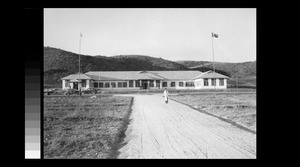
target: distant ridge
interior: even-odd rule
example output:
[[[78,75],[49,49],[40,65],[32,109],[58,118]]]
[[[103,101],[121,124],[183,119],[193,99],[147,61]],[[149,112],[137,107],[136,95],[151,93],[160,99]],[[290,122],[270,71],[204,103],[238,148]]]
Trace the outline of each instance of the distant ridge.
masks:
[[[90,71],[138,71],[149,70],[153,71],[164,70],[190,70],[186,66],[167,60],[161,58],[157,58],[143,55],[119,55],[110,57],[104,56],[95,56],[81,55],[81,71],[84,73]],[[78,73],[79,56],[78,54],[51,47],[44,47],[44,83],[47,85],[51,85],[53,84],[58,85],[62,83],[59,79],[70,74]]]
[[[214,64],[216,71],[218,70],[223,72],[226,73],[232,77],[242,77],[240,78],[251,76],[256,76],[256,61],[248,61],[250,62],[235,63],[219,62],[215,62]],[[197,70],[205,69],[205,71],[208,69],[213,69],[213,67],[212,62],[204,61],[175,61],[178,63],[184,65],[190,69]]]
[[[182,61],[172,61],[145,55],[118,55],[109,57],[101,55],[93,56],[85,55],[81,55],[81,71],[84,73],[90,71],[147,71],[190,70],[198,70],[204,72],[212,69],[212,62],[206,61],[190,61],[186,60]],[[57,87],[61,87],[61,83],[60,78],[64,77],[68,75],[78,73],[78,59],[79,55],[71,52],[56,48],[50,47],[44,47],[44,85],[47,86]],[[231,77],[239,77],[245,79],[245,82],[251,82],[251,84],[256,84],[256,61],[252,62],[236,63],[228,63],[216,62],[215,65],[216,72]]]
[[[216,62],[214,63],[215,69],[215,71],[219,73],[230,77],[229,81],[228,82],[228,87],[256,88],[256,61],[248,61],[250,62],[234,63]],[[210,70],[213,70],[213,67],[212,62],[204,61],[175,61],[178,63],[184,65],[190,69],[193,70],[198,70],[202,72]],[[236,78],[238,78],[238,82],[236,82]]]

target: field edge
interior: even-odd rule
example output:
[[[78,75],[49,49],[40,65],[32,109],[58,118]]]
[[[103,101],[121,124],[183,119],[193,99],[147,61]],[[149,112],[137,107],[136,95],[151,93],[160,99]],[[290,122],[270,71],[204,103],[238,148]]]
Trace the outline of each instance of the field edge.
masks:
[[[134,99],[134,97],[131,97],[130,103],[125,116],[123,118],[123,122],[119,129],[115,139],[111,147],[112,148],[110,153],[107,159],[117,159],[119,155],[120,154],[119,149],[125,145],[127,144],[123,142],[126,136],[125,133],[127,129],[130,122],[130,118],[132,111],[132,107]]]
[[[253,130],[248,128],[249,127],[246,127],[231,120],[218,116],[205,111],[206,110],[202,110],[194,107],[188,104],[178,101],[174,99],[171,98],[169,99],[179,103],[187,106],[202,113],[215,117],[221,120],[231,124],[232,125],[238,127],[240,129],[244,130],[253,134],[256,134],[256,131]]]

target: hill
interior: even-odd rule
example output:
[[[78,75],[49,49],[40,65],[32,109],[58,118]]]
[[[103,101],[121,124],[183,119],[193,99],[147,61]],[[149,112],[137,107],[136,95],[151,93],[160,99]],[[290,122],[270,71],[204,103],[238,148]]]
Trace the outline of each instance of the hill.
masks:
[[[192,67],[204,65],[211,62],[206,61],[192,61],[186,60],[182,60],[180,61],[176,61],[176,63],[181,64],[189,68]]]
[[[254,62],[231,63],[219,62],[215,62],[214,65],[215,67],[215,71],[222,74],[230,77],[228,84],[229,87],[235,87],[236,85],[236,77],[238,77],[238,82],[239,86],[248,87],[255,87],[256,85],[256,61],[252,61]],[[212,70],[213,66],[212,62],[202,61],[175,61],[178,63],[184,65],[190,69],[194,70],[198,70],[203,72],[208,70]]]
[[[154,71],[161,70],[189,70],[186,66],[167,60],[161,58],[157,58],[143,55],[121,55],[109,57],[105,56],[97,56],[81,55],[81,71],[84,73],[90,71],[135,71],[150,70]],[[79,60],[79,56],[78,54],[51,47],[44,47],[44,85],[54,85],[60,87],[61,82],[59,79],[70,74],[78,73]]]
[[[232,77],[238,77],[242,78],[250,76],[256,76],[256,61],[254,61],[252,62],[233,63],[215,62],[214,64],[216,71],[218,70],[228,74]],[[190,69],[199,69],[197,70],[205,69],[205,70],[209,69],[213,69],[213,65],[212,62],[202,61],[175,61],[178,63],[184,65]]]
[[[153,71],[164,70],[198,70],[204,72],[212,69],[212,62],[204,61],[190,61],[186,60],[182,61],[171,61],[160,58],[151,57],[146,55],[120,55],[109,57],[100,55],[94,56],[85,55],[81,55],[81,72],[85,73],[89,71],[138,71],[149,70]],[[79,59],[79,55],[75,53],[70,52],[56,48],[50,47],[44,47],[44,82],[45,86],[56,87],[61,87],[61,83],[60,78],[64,77],[70,74],[78,73]],[[256,61],[252,62],[234,63],[215,62],[215,68],[218,73],[231,77],[228,83],[234,86],[236,82],[234,77],[239,77],[239,81],[247,86],[251,86],[256,85]]]

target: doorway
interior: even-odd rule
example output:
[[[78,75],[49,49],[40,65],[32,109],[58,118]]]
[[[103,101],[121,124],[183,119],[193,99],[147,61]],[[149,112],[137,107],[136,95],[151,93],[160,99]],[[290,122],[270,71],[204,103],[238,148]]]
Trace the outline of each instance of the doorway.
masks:
[[[142,89],[148,89],[148,81],[144,80],[142,82]]]
[[[73,89],[76,89],[77,91],[78,87],[78,82],[74,82],[73,85]]]

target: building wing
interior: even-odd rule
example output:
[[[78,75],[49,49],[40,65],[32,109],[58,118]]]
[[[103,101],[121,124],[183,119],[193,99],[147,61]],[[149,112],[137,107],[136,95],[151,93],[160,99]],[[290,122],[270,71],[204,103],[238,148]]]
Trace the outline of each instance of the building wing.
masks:
[[[205,72],[199,75],[192,79],[205,78],[230,78],[226,76],[212,71],[208,71],[206,72]]]

